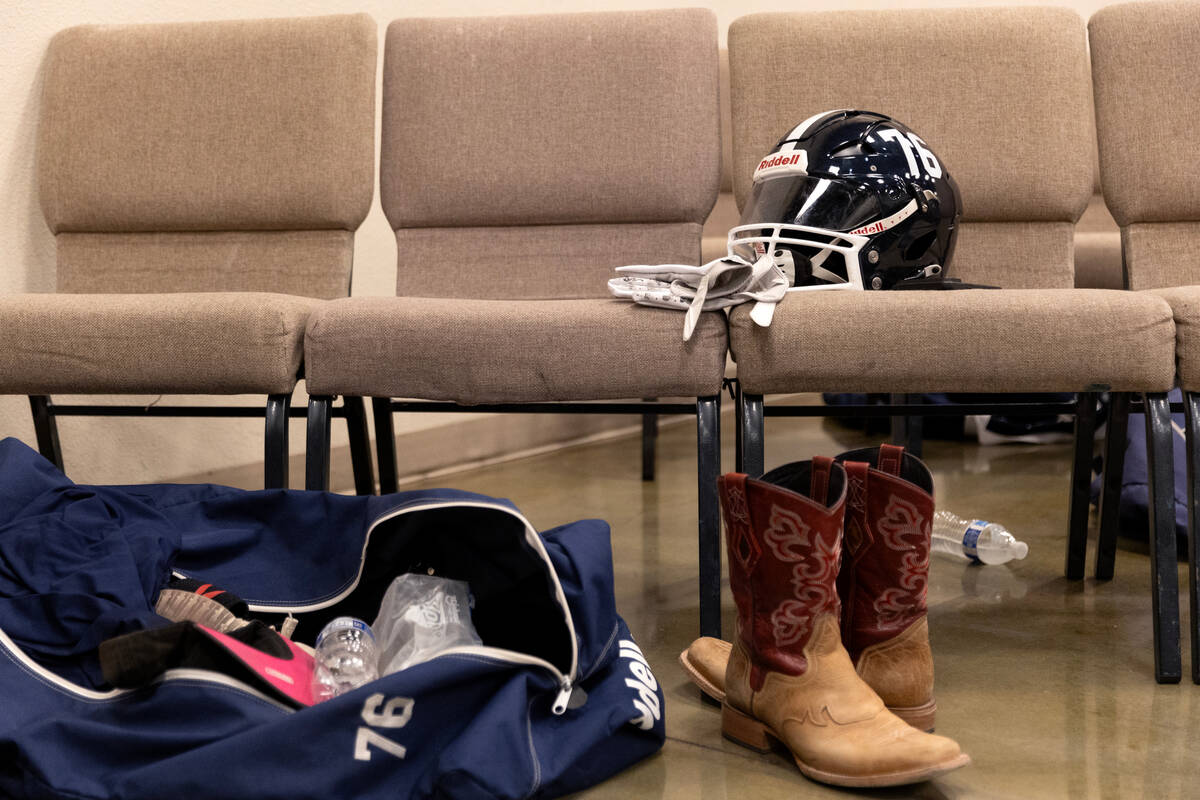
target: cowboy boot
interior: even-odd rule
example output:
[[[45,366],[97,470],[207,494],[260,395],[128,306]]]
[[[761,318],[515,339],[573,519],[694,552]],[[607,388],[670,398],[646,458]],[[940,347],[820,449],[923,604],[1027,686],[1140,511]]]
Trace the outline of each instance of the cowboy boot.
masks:
[[[926,464],[900,447],[886,444],[843,453],[835,458],[845,467],[849,484],[843,538],[843,557],[838,579],[839,596],[842,602],[842,640],[860,676],[878,693],[890,710],[918,729],[930,731],[934,728],[936,705],[933,698],[933,661],[930,647],[926,601],[934,504],[932,476]]]
[[[741,474],[723,475],[718,482],[727,535],[730,583],[737,609],[737,628],[725,671],[721,729],[727,738],[764,752],[774,739],[787,746],[802,773],[816,780],[840,786],[890,786],[923,781],[970,763],[953,740],[917,731],[891,712],[857,673],[842,642],[839,627],[841,609],[836,588],[847,483],[844,468],[828,457],[783,466],[756,480]]]
[[[843,606],[842,637],[859,675],[884,701],[889,710],[920,730],[933,731],[937,706],[932,697],[933,669],[926,614],[925,591],[928,575],[930,530],[933,508],[931,473],[922,461],[890,445],[842,453],[835,460],[848,462],[849,500],[844,526],[843,557],[838,586]],[[732,644],[713,637],[700,637],[681,653],[680,662],[692,681],[720,703],[725,698],[724,675]],[[889,497],[898,498],[894,511],[920,521],[921,535],[899,529],[892,521],[887,523],[888,530],[903,540],[890,539],[906,549],[892,549],[878,524],[886,518]]]

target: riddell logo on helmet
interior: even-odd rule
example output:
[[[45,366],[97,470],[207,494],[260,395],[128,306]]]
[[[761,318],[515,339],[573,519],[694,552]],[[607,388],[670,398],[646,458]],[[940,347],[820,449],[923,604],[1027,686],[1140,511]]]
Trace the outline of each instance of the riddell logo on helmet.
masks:
[[[767,177],[772,177],[789,174],[807,175],[807,152],[802,150],[786,152],[778,153],[761,160],[754,173],[753,178],[755,182]]]
[[[853,234],[866,235],[880,232],[890,227],[882,220],[849,232]]]
[[[917,203],[915,198],[903,208],[891,216],[850,231],[849,234],[866,235],[878,233],[893,228],[901,222],[915,214],[917,209]]]
[[[760,162],[756,171],[759,171],[773,167],[788,165],[794,165],[800,163],[803,153],[798,152],[790,155],[785,154],[766,159]]]

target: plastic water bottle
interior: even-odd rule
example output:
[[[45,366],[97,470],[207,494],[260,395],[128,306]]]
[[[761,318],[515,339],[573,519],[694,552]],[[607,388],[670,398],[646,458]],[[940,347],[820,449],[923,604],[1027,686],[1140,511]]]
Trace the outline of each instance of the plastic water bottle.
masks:
[[[1025,558],[1028,552],[1028,545],[1016,539],[1001,525],[987,521],[965,519],[945,510],[935,511],[932,527],[932,550],[950,555],[964,561],[995,565]]]
[[[315,646],[315,660],[313,682],[314,702],[320,702],[350,691],[376,679],[378,675],[378,652],[375,638],[370,626],[362,620],[351,617],[338,617],[327,624],[318,635]]]

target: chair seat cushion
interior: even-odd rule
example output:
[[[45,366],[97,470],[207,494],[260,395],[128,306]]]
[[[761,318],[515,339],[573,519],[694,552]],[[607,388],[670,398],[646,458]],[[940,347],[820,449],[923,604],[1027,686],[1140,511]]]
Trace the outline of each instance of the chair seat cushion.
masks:
[[[1176,337],[1176,365],[1179,386],[1186,391],[1200,391],[1200,286],[1191,285],[1177,287],[1147,290],[1143,293],[1163,298],[1170,306],[1174,314]]]
[[[355,297],[323,303],[310,318],[305,346],[307,388],[310,394],[379,396],[455,401],[464,404],[716,395],[721,389],[728,335],[723,314],[703,314],[690,341],[682,341],[684,315],[675,311],[650,308],[610,299],[550,300],[471,300],[400,297]]]
[[[100,393],[275,394],[294,390],[302,359],[303,334],[309,312],[319,301],[279,293],[222,293],[114,294],[27,294],[0,296],[0,330],[5,331],[0,351],[0,391],[11,394]]]
[[[1173,385],[1175,330],[1170,308],[1162,298],[1136,292],[1076,289],[936,291],[793,291],[779,304],[770,328],[757,327],[745,306],[736,307],[730,317],[730,344],[742,389],[751,394],[820,391],[881,392],[1059,392],[1108,387],[1122,391],[1166,391]]]

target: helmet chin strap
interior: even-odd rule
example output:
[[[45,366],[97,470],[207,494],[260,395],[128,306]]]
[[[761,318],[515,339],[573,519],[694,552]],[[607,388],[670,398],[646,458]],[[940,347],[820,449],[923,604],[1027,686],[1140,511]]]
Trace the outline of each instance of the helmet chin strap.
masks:
[[[751,310],[750,317],[760,327],[768,327],[771,323],[776,306],[785,294],[789,282],[773,259],[764,254],[752,267],[752,286],[757,288],[754,305]]]
[[[750,276],[739,294],[743,300],[753,300],[755,304],[750,317],[761,327],[768,327],[773,317],[774,307],[782,298],[787,285],[786,279],[770,254],[764,254],[756,260],[750,268]],[[708,294],[711,278],[720,272],[710,269],[703,275],[685,315],[684,340],[689,340],[703,310]],[[739,257],[733,256],[738,262],[747,263]]]
[[[815,278],[821,279],[833,284],[844,284],[848,282],[845,277],[822,266],[833,251],[829,249],[824,249],[810,258],[805,258],[808,265],[808,274]],[[795,253],[787,249],[776,249],[774,257],[774,262],[788,279],[789,286],[794,287],[797,283],[796,274]]]
[[[813,265],[811,274],[816,277],[832,282],[845,282],[843,278],[836,273],[819,266]]]
[[[770,255],[764,254],[752,262],[733,254],[699,266],[672,264],[623,266],[616,269],[620,276],[609,280],[608,289],[614,296],[641,304],[685,312],[684,339],[689,340],[704,311],[714,311],[745,303],[755,303],[751,316],[758,325],[769,325],[775,305],[785,296],[789,283]]]

